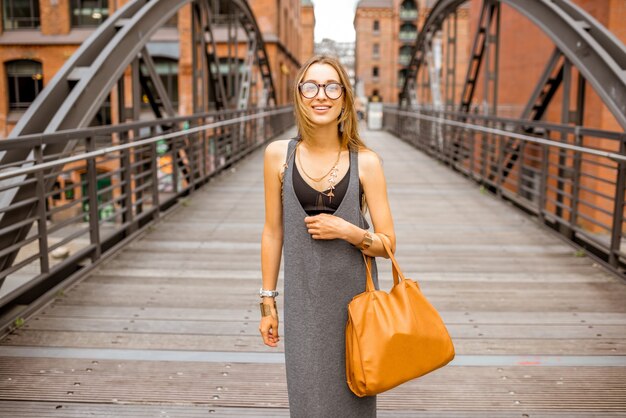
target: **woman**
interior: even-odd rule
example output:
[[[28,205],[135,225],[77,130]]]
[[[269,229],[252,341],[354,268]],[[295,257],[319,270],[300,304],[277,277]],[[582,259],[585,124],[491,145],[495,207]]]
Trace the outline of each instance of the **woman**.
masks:
[[[345,326],[347,319],[347,305],[354,296],[365,291],[365,266],[363,256],[386,256],[380,236],[368,232],[369,226],[363,215],[364,201],[369,209],[375,232],[384,234],[391,248],[395,249],[395,234],[387,196],[385,178],[379,157],[365,146],[359,137],[353,95],[346,72],[336,59],[324,56],[314,56],[306,62],[297,75],[294,93],[295,114],[299,133],[298,139],[271,142],[265,150],[264,163],[265,210],[266,217],[261,246],[262,275],[260,332],[266,345],[277,348],[280,338],[278,332],[278,315],[274,298],[282,251],[284,247],[285,329],[285,355],[290,412],[292,417],[376,417],[376,397],[359,398],[351,392],[346,382],[345,359]],[[372,262],[373,277],[377,288],[376,264]]]

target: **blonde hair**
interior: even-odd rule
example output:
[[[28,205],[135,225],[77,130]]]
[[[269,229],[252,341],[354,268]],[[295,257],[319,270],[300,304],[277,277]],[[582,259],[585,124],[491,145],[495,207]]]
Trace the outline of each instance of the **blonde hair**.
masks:
[[[336,58],[324,55],[315,55],[308,59],[298,72],[293,90],[294,111],[299,133],[302,138],[305,139],[312,137],[315,129],[315,125],[307,115],[306,108],[303,102],[303,99],[299,92],[299,85],[303,80],[304,76],[312,64],[325,64],[329,65],[335,69],[339,76],[339,81],[344,87],[344,100],[343,111],[338,121],[338,130],[340,122],[343,122],[343,132],[338,132],[342,148],[347,147],[354,150],[359,150],[367,148],[359,136],[356,111],[354,103],[354,96],[348,75],[343,66]]]

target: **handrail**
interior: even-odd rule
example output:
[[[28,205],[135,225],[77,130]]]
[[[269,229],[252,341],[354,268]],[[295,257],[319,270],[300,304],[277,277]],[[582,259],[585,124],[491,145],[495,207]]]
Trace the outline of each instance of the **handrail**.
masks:
[[[181,123],[212,117],[219,119],[223,119],[234,113],[244,113],[244,110],[223,109],[219,110],[165,118],[125,122],[112,125],[96,126],[85,128],[58,130],[60,131],[45,133],[35,133],[7,139],[9,140],[0,141],[0,151],[9,149],[25,147],[31,147],[44,144],[51,144],[58,140],[78,139],[93,136],[107,135],[121,132],[125,132],[141,128],[158,127],[166,125],[175,125]],[[274,110],[285,109],[292,109],[291,105],[275,106]],[[263,108],[252,108],[245,111],[264,111]]]
[[[564,144],[556,141],[543,139],[532,136],[504,130],[450,120],[442,117],[434,117],[414,112],[394,109],[389,107],[384,107],[385,111],[415,118],[452,126],[460,127],[479,132],[495,134],[511,138],[520,139],[525,141],[547,145],[557,148],[583,152],[589,154],[610,158],[616,161],[621,161],[626,162],[626,155],[619,154],[576,145]],[[580,135],[584,128],[580,126],[571,127],[575,135]],[[518,121],[519,124],[526,124],[526,121]],[[493,118],[490,120],[498,120],[498,118]],[[626,134],[622,135],[626,138]]]
[[[585,250],[585,253],[620,277],[626,278],[626,251],[621,243],[626,237],[626,133],[605,131],[576,126],[552,124],[539,121],[517,120],[498,117],[421,108],[410,111],[387,105],[383,109],[383,127],[402,139],[472,180],[525,212],[536,216],[538,223],[556,232],[559,236]],[[594,148],[588,146],[590,139],[602,145]]]
[[[292,111],[291,107],[287,106],[281,110],[266,111],[250,116],[244,116],[218,122],[211,123],[192,128],[147,138],[121,145],[106,147],[96,151],[87,152],[44,163],[35,164],[28,167],[24,167],[17,169],[0,172],[0,181],[16,176],[29,174],[79,161],[85,159],[104,156],[111,153],[157,142],[161,140],[185,136],[210,129],[228,126],[242,122],[246,122],[264,117],[287,113]],[[88,129],[82,129],[78,130],[74,130],[73,138],[76,139],[77,134],[85,134],[85,136],[94,136],[93,131]],[[31,135],[42,139],[47,137],[58,136],[60,133],[37,135]],[[160,125],[164,121],[159,121]],[[117,128],[115,131],[120,132]]]

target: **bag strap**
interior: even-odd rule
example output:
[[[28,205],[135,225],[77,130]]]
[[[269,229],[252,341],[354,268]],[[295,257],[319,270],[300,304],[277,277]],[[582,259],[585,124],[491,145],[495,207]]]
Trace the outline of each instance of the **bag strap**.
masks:
[[[376,233],[381,241],[386,252],[390,259],[392,263],[392,269],[394,284],[394,286],[399,284],[400,279],[405,280],[404,274],[402,272],[394,256],[394,255],[386,241],[381,235],[381,233]],[[371,270],[371,261],[372,257],[370,257],[362,253],[366,267],[366,291],[369,292],[375,291],[375,287],[373,281]]]
[[[372,257],[370,257],[362,253],[365,262],[366,270],[366,291],[368,292],[372,292],[376,290],[373,281],[371,270],[371,263]]]
[[[392,262],[392,270],[394,282],[394,285],[398,285],[399,281],[398,275],[402,280],[405,280],[404,274],[402,272],[387,242],[381,233],[376,233],[379,237],[387,254]]]

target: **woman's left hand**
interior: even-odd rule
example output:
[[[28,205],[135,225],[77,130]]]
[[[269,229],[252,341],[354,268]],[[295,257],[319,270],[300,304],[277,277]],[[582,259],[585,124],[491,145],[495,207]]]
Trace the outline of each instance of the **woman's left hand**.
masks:
[[[340,239],[344,237],[349,223],[342,218],[328,214],[321,214],[314,216],[309,216],[304,218],[307,228],[313,239],[323,239],[325,240]]]

